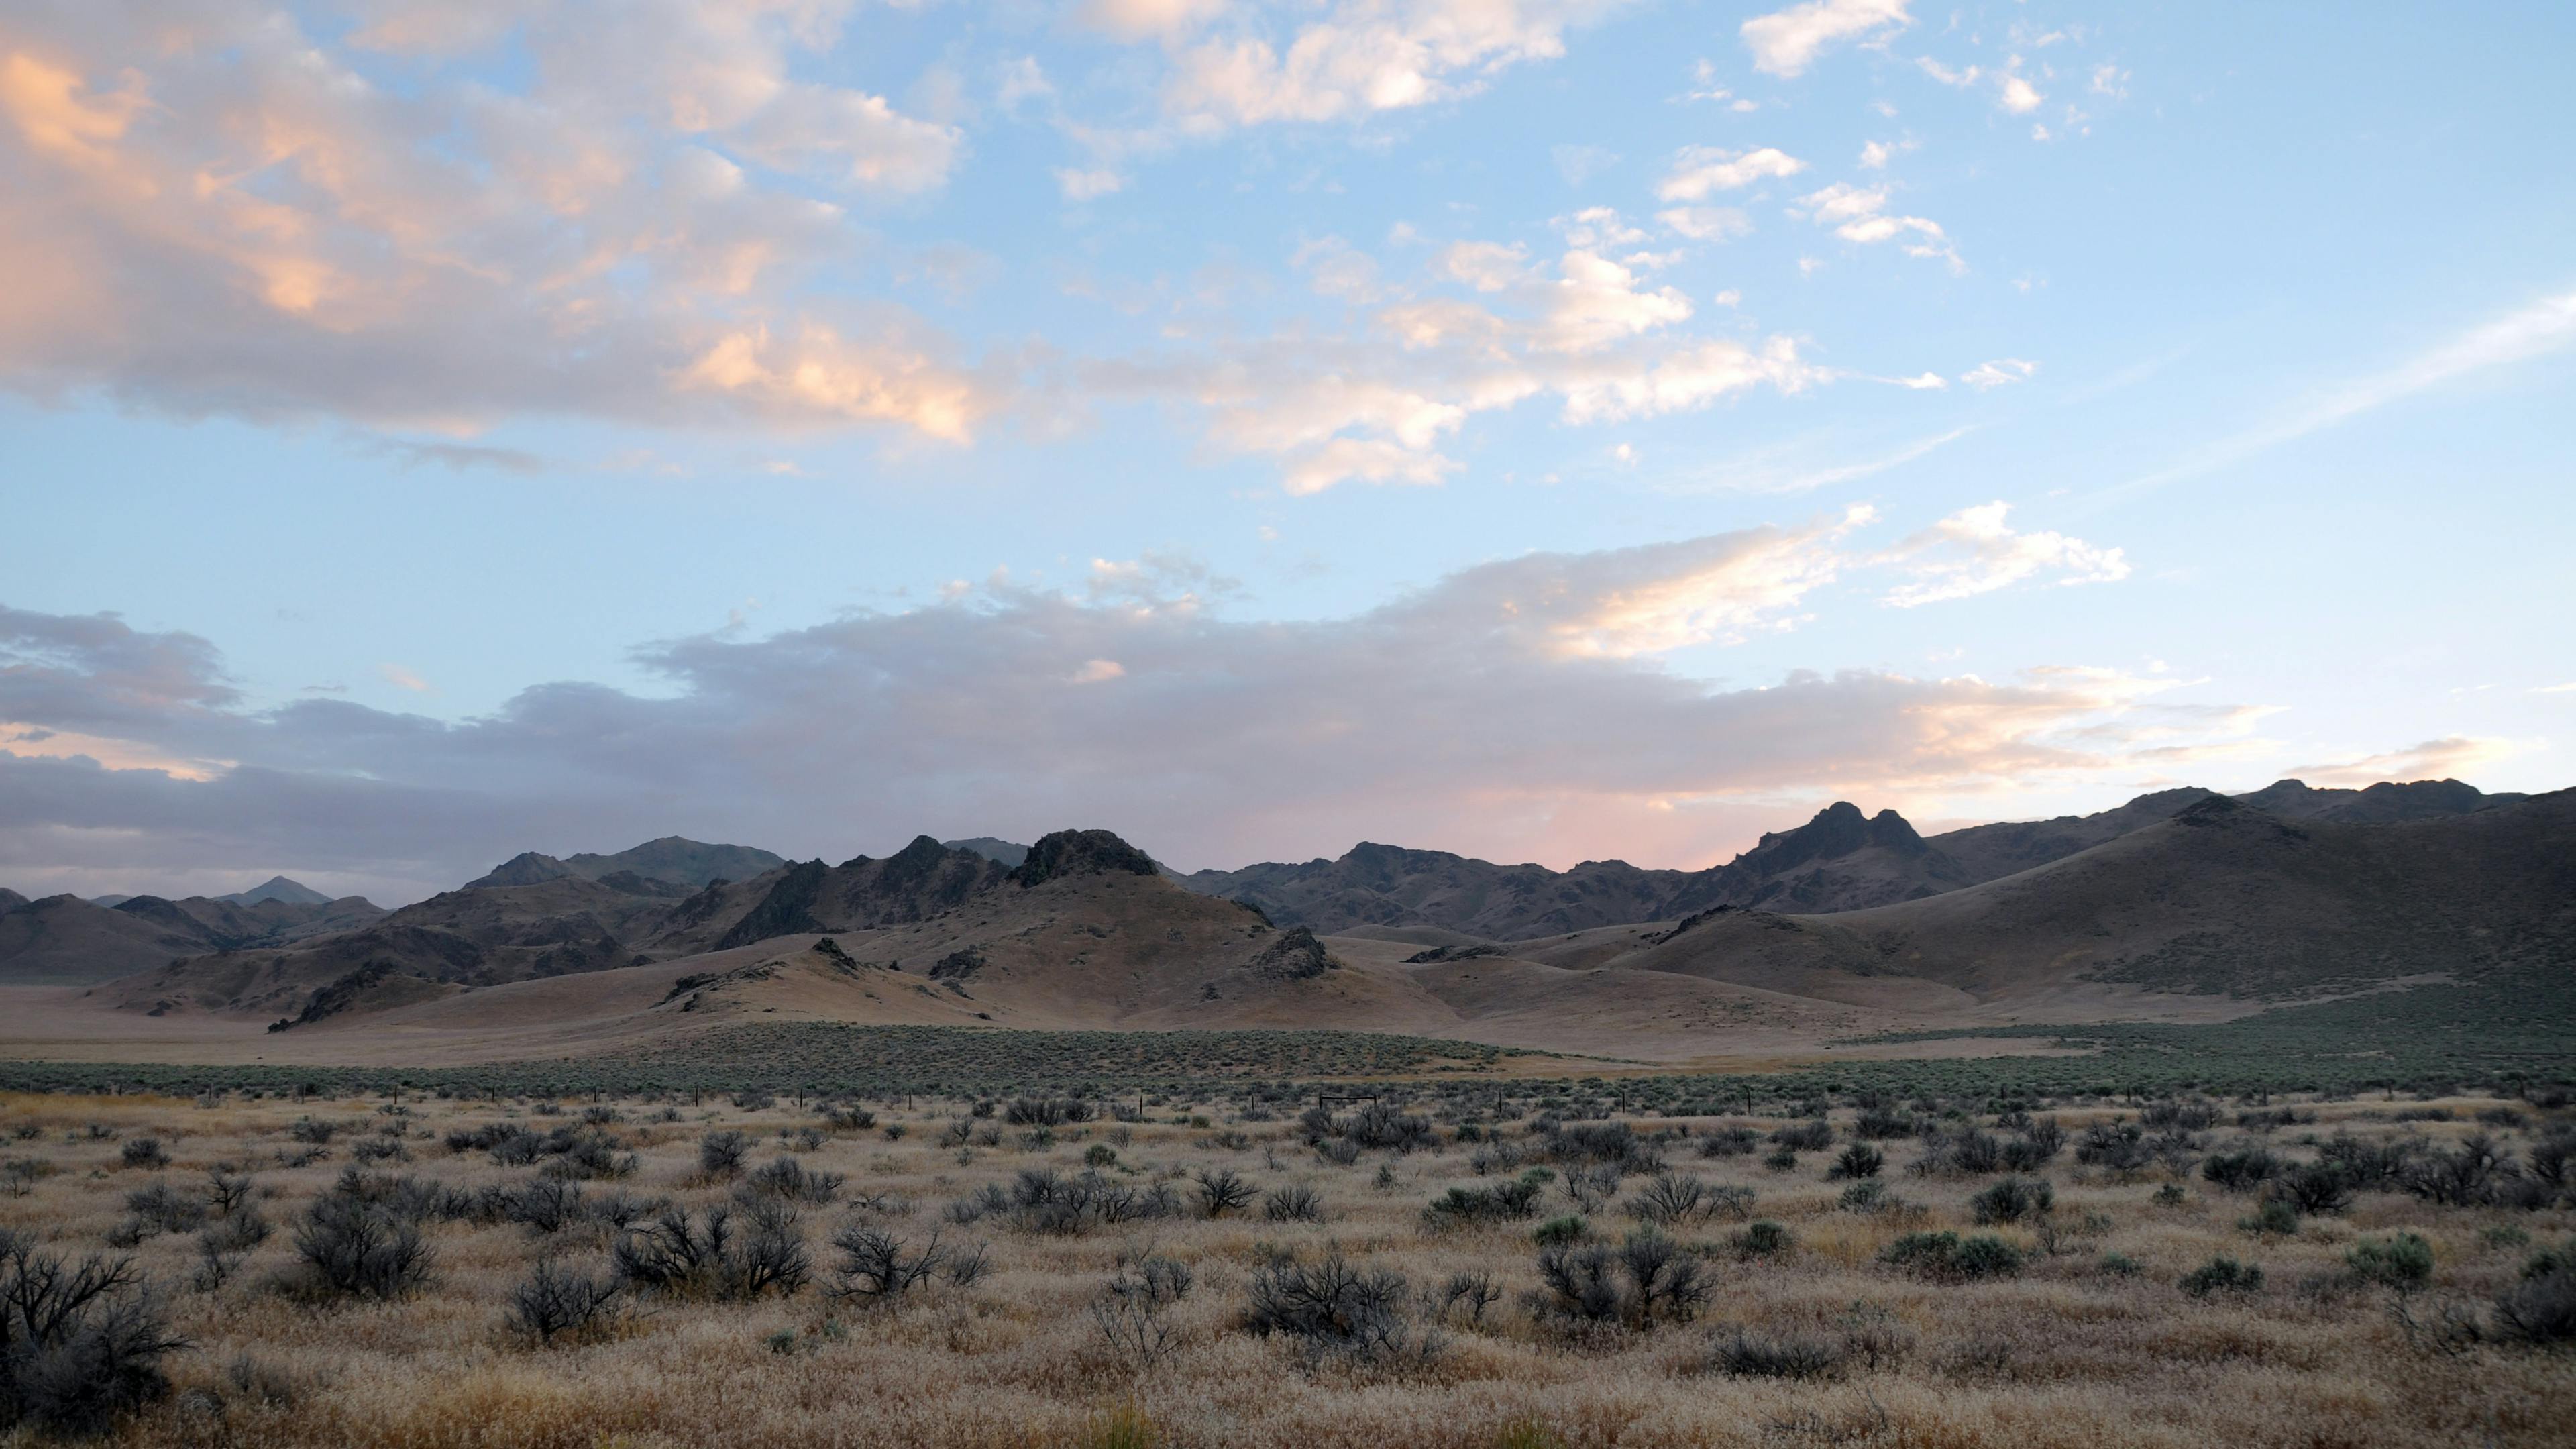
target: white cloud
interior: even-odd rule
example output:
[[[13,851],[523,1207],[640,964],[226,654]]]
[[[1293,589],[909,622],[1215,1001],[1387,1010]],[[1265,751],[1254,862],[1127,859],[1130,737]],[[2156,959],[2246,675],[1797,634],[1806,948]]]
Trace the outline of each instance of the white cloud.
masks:
[[[1839,182],[1801,198],[1800,205],[1815,223],[1833,227],[1838,237],[1866,245],[1895,239],[1908,255],[1946,260],[1954,271],[1964,270],[1964,263],[1939,224],[1922,217],[1885,214],[1888,196],[1885,188],[1862,188]]]
[[[1677,152],[1672,169],[1658,186],[1657,195],[1663,201],[1699,201],[1718,191],[1741,189],[1766,178],[1785,178],[1807,169],[1804,162],[1768,147],[1739,152],[1701,146],[1690,146]]]
[[[681,1],[607,16],[593,3],[536,7],[372,5],[352,32],[304,31],[290,12],[202,6],[166,36],[148,7],[63,7],[0,35],[0,244],[19,300],[0,303],[0,388],[43,396],[92,393],[188,415],[336,419],[453,436],[516,415],[682,424],[750,424],[776,415],[775,399],[692,381],[707,356],[745,334],[833,332],[919,382],[934,372],[988,411],[1003,380],[968,377],[899,309],[858,312],[805,290],[813,268],[861,243],[844,209],[853,198],[915,196],[943,185],[966,154],[961,130],[905,113],[880,95],[798,78],[837,43],[831,5],[798,12]],[[507,38],[531,59],[508,84],[464,63]],[[919,425],[908,407],[819,408],[805,417]],[[378,83],[383,61],[351,46],[403,53],[400,85]]]
[[[386,682],[406,691],[421,693],[435,692],[429,682],[412,670],[392,664],[380,664],[377,673]]]
[[[1898,155],[1918,149],[1920,143],[1912,137],[1893,142],[1870,141],[1864,144],[1857,163],[1864,169],[1881,170]]]
[[[2428,740],[2411,747],[2339,762],[2302,765],[2292,769],[2288,775],[2315,786],[2335,788],[2356,788],[2386,781],[2404,782],[2441,778],[2455,778],[2520,752],[2515,742],[2501,738],[2452,735]]]
[[[1340,0],[1294,30],[1283,47],[1255,28],[1208,39],[1176,53],[1163,99],[1165,109],[1192,131],[1281,122],[1326,122],[1453,99],[1480,90],[1485,77],[1519,63],[1562,56],[1565,31],[1617,8],[1618,0],[1419,0],[1399,6],[1375,0]]]
[[[1749,234],[1753,228],[1750,219],[1741,209],[1699,206],[1670,208],[1656,213],[1656,220],[1670,231],[1694,241],[1721,242]]]
[[[1801,362],[1792,340],[1775,336],[1757,349],[1732,341],[1708,341],[1652,356],[1627,356],[1568,371],[1560,385],[1565,397],[1563,415],[1568,423],[1611,421],[1696,410],[1722,398],[1766,384],[1783,393],[1796,393],[1828,376],[1824,371]]]
[[[1959,382],[1981,391],[2021,382],[2034,375],[2038,366],[2035,362],[2014,358],[2001,358],[1987,361],[1960,376]]]
[[[963,444],[991,403],[974,379],[903,343],[848,339],[827,324],[809,323],[790,336],[774,336],[764,325],[734,332],[715,340],[678,375],[683,392],[719,395],[751,411],[793,422],[899,422],[931,438]]]
[[[1115,660],[1094,658],[1085,662],[1069,677],[1071,683],[1082,684],[1101,683],[1126,677],[1126,669]]]
[[[2325,388],[2272,422],[2213,445],[2171,467],[2118,485],[2110,495],[2150,487],[2222,467],[2464,377],[2555,353],[2576,344],[2576,292],[2541,299],[2472,329],[2391,369]]]
[[[1436,487],[1461,465],[1424,447],[1410,447],[1388,440],[1334,437],[1320,447],[1290,459],[1285,471],[1282,488],[1292,496],[1312,496],[1346,480]]]
[[[1784,77],[1800,75],[1824,48],[1852,38],[1910,24],[1906,0],[1811,0],[1743,22],[1739,31],[1759,70]]]
[[[1930,57],[1918,57],[1915,63],[1924,73],[1942,84],[1958,88],[1971,88],[1983,81],[1991,83],[1995,90],[1997,106],[2011,114],[2023,115],[2035,110],[2047,99],[2020,71],[2022,57],[2013,55],[2001,71],[1989,71],[1974,65],[1953,69]]]
[[[1059,167],[1053,172],[1061,194],[1066,200],[1078,203],[1092,200],[1121,191],[1125,185],[1125,179],[1114,171],[1102,169],[1089,170]]]
[[[1963,427],[1913,441],[1891,451],[1853,462],[1817,456],[1826,450],[1812,439],[1760,449],[1710,466],[1695,474],[1675,478],[1669,486],[1690,491],[1793,493],[1854,481],[1916,460],[1966,435],[1971,429]],[[1838,445],[1829,451],[1841,454]]]
[[[1074,10],[1075,21],[1084,27],[1123,40],[1177,37],[1188,33],[1226,12],[1227,0],[1083,0]]]
[[[1055,89],[1038,60],[1032,56],[1021,56],[1004,63],[996,89],[996,104],[1005,112],[1015,111],[1024,103],[1053,96]]]
[[[1906,609],[1991,592],[2050,572],[2061,585],[2115,581],[2127,577],[2131,569],[2120,548],[2104,549],[2055,532],[2016,533],[2005,522],[2010,505],[2000,501],[1961,510],[1877,555],[1877,562],[1914,575],[1916,580],[1888,592],[1881,602]]]
[[[1559,230],[1570,247],[1584,249],[1607,249],[1637,244],[1646,240],[1648,234],[1628,223],[1617,210],[1604,206],[1594,206],[1569,215],[1553,218],[1551,224]]]
[[[2044,103],[2046,97],[2014,70],[1999,77],[1999,103],[2004,110],[2016,115],[2028,114]],[[2013,63],[2017,67],[2020,59],[2014,56]]]
[[[1475,241],[1452,243],[1433,256],[1430,269],[1435,276],[1465,284],[1480,292],[1499,292],[1525,281],[1530,275],[1527,252],[1524,246]]]
[[[1674,287],[1641,291],[1630,268],[1583,250],[1569,251],[1560,262],[1561,278],[1546,288],[1541,318],[1533,336],[1533,344],[1546,351],[1577,353],[1595,351],[1623,339],[1688,319],[1693,310],[1687,298]]]

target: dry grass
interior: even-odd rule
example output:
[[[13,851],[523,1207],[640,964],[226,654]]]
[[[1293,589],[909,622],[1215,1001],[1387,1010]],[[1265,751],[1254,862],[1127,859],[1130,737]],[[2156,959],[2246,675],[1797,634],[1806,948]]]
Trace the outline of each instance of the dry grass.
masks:
[[[1531,1229],[1574,1208],[1561,1175],[1529,1219],[1432,1229],[1421,1209],[1450,1186],[1492,1186],[1445,1126],[1434,1150],[1327,1163],[1291,1121],[1236,1122],[1210,1104],[1211,1127],[1098,1121],[1054,1128],[1049,1141],[983,1118],[964,1147],[941,1140],[962,1102],[889,1109],[802,1152],[781,1134],[825,1125],[822,1109],[699,1107],[623,1102],[609,1131],[639,1164],[627,1179],[583,1184],[703,1209],[726,1202],[736,1183],[702,1173],[698,1143],[713,1129],[746,1131],[754,1167],[782,1155],[848,1179],[831,1204],[802,1210],[819,1284],[787,1299],[628,1295],[617,1321],[543,1347],[505,1326],[508,1296],[542,1257],[605,1274],[613,1230],[594,1223],[544,1237],[511,1222],[433,1221],[434,1279],[405,1300],[332,1304],[291,1289],[292,1225],[352,1162],[353,1144],[394,1129],[411,1160],[371,1164],[464,1190],[527,1184],[538,1170],[443,1146],[448,1131],[513,1121],[540,1133],[581,1118],[528,1103],[238,1100],[0,1097],[0,1155],[54,1168],[0,1203],[0,1221],[69,1254],[106,1250],[134,1191],[159,1180],[193,1192],[217,1163],[253,1174],[255,1205],[278,1229],[221,1287],[197,1288],[195,1235],[150,1235],[130,1250],[161,1285],[192,1350],[169,1361],[175,1392],[122,1427],[111,1443],[245,1446],[1161,1446],[1389,1449],[1393,1446],[2138,1446],[2529,1445],[2576,1442],[2576,1355],[2436,1339],[2442,1306],[2480,1311],[2534,1249],[2567,1239],[2576,1211],[2446,1207],[2376,1192],[2283,1238],[2239,1229],[2253,1202],[2162,1166],[2124,1176],[2053,1159],[2055,1254],[2028,1223],[1976,1229],[1969,1201],[1993,1176],[1912,1176],[1916,1142],[1887,1141],[1886,1187],[1902,1205],[1866,1215],[1844,1210],[1823,1150],[1775,1172],[1754,1154],[1701,1159],[1695,1142],[1718,1126],[1780,1127],[1778,1118],[1639,1121],[1676,1170],[1757,1193],[1750,1216],[1785,1224],[1796,1244],[1785,1256],[1738,1256],[1733,1216],[1687,1218],[1667,1231],[1703,1252],[1713,1291],[1693,1322],[1575,1332],[1525,1302],[1540,1287]],[[1313,1264],[1336,1250],[1357,1266],[1399,1270],[1417,1292],[1484,1271],[1505,1291],[1476,1321],[1407,1300],[1413,1329],[1437,1326],[1435,1350],[1362,1358],[1312,1351],[1241,1327],[1256,1273],[1284,1253]],[[1112,1182],[1191,1195],[1193,1170],[1231,1168],[1263,1190],[1306,1183],[1323,1198],[1322,1222],[1269,1222],[1260,1212],[1134,1221],[1064,1235],[946,1219],[947,1205],[1035,1166],[1072,1176],[1103,1146]],[[936,1273],[887,1304],[827,1296],[833,1232],[856,1221],[890,1230],[911,1246],[988,1244],[989,1273],[964,1287]],[[1155,1256],[1187,1265],[1194,1286],[1156,1317],[1165,1341],[1149,1355],[1113,1349],[1092,1311],[1119,1270]],[[1993,1232],[2032,1256],[2019,1275],[1965,1283],[1910,1276],[1878,1261],[1903,1232]],[[2386,1103],[2303,1104],[2316,1118],[2259,1134],[2276,1153],[2301,1159],[2312,1135],[2464,1139],[2484,1102],[2448,1103],[2456,1120],[2396,1123]],[[2342,1271],[2352,1244],[2402,1228],[2433,1244],[2435,1282],[2405,1306]],[[1743,1376],[1713,1366],[1716,1346],[1737,1337],[1822,1345],[1839,1364],[1819,1378]],[[2261,1266],[2260,1292],[2192,1299],[2175,1282],[2220,1253]],[[1590,1216],[1594,1236],[1616,1243],[1643,1182],[1632,1175]],[[292,1168],[299,1117],[341,1124],[319,1159]],[[123,1147],[146,1134],[166,1145],[168,1168],[127,1167]],[[2501,1140],[2522,1148],[2550,1124],[2527,1109]],[[1483,1123],[1502,1142],[1529,1145],[1530,1123]],[[2257,1134],[2221,1124],[2204,1134],[2211,1148]],[[2061,1113],[2070,1134],[2106,1110]]]

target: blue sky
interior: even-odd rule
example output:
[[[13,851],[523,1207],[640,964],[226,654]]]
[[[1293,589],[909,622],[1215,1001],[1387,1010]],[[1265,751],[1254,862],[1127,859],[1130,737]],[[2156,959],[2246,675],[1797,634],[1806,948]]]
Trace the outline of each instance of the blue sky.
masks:
[[[1705,864],[1839,796],[1934,823],[2099,809],[2148,787],[2459,776],[2494,789],[2554,789],[2570,776],[2569,458],[2576,455],[2576,196],[2559,153],[2576,109],[2552,68],[2576,47],[2565,7],[1548,4],[1098,0],[1072,5],[386,4],[31,6],[0,20],[0,261],[25,282],[0,309],[0,883],[90,890],[215,888],[274,870],[401,899],[514,849],[609,849],[673,829],[836,858],[909,838],[1109,824],[1187,867],[1335,852],[1363,835],[1514,859]]]

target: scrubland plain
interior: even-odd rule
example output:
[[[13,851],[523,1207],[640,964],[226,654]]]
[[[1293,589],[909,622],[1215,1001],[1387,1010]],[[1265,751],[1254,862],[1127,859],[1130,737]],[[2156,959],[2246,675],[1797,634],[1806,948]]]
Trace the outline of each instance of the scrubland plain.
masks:
[[[2576,1442],[2575,1119],[2565,1107],[2496,1099],[1816,1100],[1759,1115],[1613,1118],[1602,1102],[1539,1092],[1469,1116],[1427,1100],[1329,1101],[1231,1083],[1198,1101],[637,1099],[23,1095],[0,1099],[13,1412],[23,1434],[98,1433],[107,1443],[273,1446],[1092,1445],[1239,1446],[2122,1445],[2508,1445]],[[118,1276],[44,1340],[33,1325],[80,1283],[43,1275],[92,1257]]]

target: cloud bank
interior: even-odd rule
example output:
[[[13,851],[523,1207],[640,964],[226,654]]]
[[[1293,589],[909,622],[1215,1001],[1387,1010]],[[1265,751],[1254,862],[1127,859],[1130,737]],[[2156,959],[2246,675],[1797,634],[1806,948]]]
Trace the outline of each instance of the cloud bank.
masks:
[[[1079,594],[992,586],[906,613],[866,613],[756,639],[735,631],[649,643],[635,655],[665,686],[647,695],[572,681],[528,687],[493,715],[453,723],[321,697],[257,708],[242,697],[211,640],[136,630],[117,618],[0,610],[0,879],[28,888],[130,889],[284,869],[404,897],[455,883],[516,851],[612,848],[671,831],[835,858],[894,846],[915,832],[1020,836],[1077,823],[1115,828],[1185,866],[1337,852],[1366,837],[1565,863],[1595,855],[1690,863],[1721,855],[1814,796],[2006,790],[2040,777],[2117,767],[2130,749],[2172,750],[2200,727],[2153,702],[2169,682],[2100,668],[2043,667],[2006,681],[1861,670],[1722,684],[1670,668],[1672,653],[1795,626],[1839,578],[1911,568],[1853,545],[1874,519],[1860,508],[1837,517],[1594,553],[1538,553],[1482,564],[1348,618],[1290,622],[1222,618],[1185,561],[1099,562]]]

